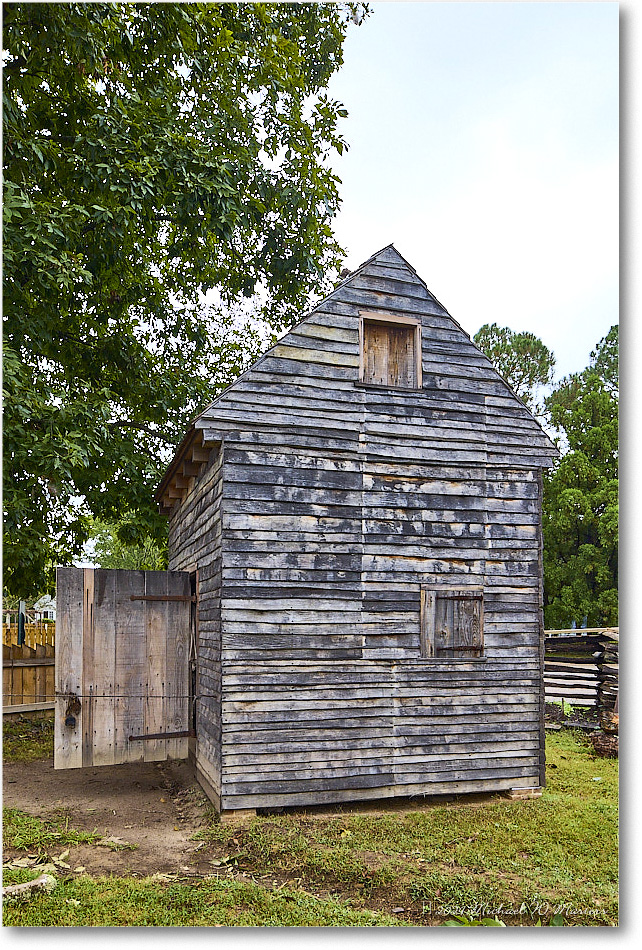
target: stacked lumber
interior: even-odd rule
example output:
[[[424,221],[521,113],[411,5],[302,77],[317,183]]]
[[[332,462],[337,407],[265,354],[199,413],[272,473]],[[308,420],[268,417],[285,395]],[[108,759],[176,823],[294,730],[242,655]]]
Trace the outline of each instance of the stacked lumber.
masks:
[[[547,701],[564,700],[572,705],[593,706],[598,703],[600,682],[599,670],[603,652],[603,640],[601,635],[594,633],[567,631],[546,631],[545,646],[544,682]]]
[[[603,655],[600,667],[599,682],[599,704],[602,708],[613,710],[615,706],[618,693],[618,650],[619,644],[617,632],[609,631],[603,635]]]

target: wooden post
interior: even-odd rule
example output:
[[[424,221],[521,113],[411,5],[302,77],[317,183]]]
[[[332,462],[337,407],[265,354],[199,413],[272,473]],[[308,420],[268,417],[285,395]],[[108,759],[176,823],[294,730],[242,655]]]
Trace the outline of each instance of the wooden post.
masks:
[[[18,637],[17,641],[18,645],[25,645],[25,619],[26,606],[24,601],[19,601],[18,622]]]
[[[545,788],[546,780],[545,689],[544,671],[545,667],[544,601],[543,548],[542,512],[543,508],[543,478],[540,470],[537,478],[538,494],[537,550],[538,554],[538,626],[539,686],[539,715],[538,719],[539,733],[539,785]]]

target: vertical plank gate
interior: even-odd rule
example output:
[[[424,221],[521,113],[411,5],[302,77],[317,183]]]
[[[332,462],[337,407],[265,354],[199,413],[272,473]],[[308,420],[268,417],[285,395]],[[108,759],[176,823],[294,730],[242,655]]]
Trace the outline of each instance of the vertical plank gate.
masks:
[[[71,568],[57,568],[57,628],[55,662],[56,698],[54,768],[62,769],[188,757],[188,735],[191,722],[188,667],[192,594],[189,573]]]

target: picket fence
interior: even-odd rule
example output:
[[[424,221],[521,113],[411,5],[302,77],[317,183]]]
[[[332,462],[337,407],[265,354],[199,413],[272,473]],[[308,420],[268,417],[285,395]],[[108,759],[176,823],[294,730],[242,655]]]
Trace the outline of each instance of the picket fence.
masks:
[[[55,622],[37,621],[35,622],[27,622],[25,625],[25,644],[34,649],[39,645],[46,645],[54,647],[55,643]],[[3,645],[9,646],[14,644],[18,645],[18,635],[19,629],[17,623],[8,624],[2,623],[2,639]]]

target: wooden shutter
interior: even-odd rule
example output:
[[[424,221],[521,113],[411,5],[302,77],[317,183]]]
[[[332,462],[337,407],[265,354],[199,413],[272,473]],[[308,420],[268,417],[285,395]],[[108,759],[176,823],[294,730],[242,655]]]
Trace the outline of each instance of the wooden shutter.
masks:
[[[483,655],[483,591],[478,588],[449,589],[422,587],[421,598],[421,643],[422,655],[429,657],[474,657]]]
[[[392,325],[388,326],[389,356],[388,385],[409,388],[416,388],[417,383],[416,378],[415,344],[416,331],[415,326]]]
[[[416,324],[390,323],[363,320],[363,381],[370,384],[408,388],[416,388],[418,383],[417,376],[416,342],[417,330]]]
[[[56,697],[54,768],[61,769],[188,757],[189,706],[188,654],[189,650],[191,592],[189,574],[176,572],[57,568],[57,620],[55,662]]]
[[[388,355],[389,349],[387,325],[375,322],[364,322],[364,382],[382,385],[388,385]]]

